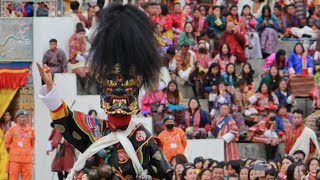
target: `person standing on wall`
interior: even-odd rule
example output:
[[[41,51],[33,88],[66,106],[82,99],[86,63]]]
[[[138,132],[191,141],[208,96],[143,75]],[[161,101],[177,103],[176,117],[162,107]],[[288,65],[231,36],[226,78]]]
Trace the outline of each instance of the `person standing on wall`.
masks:
[[[32,164],[33,152],[35,141],[35,133],[32,127],[27,124],[28,120],[28,111],[24,110],[20,110],[16,112],[17,125],[10,128],[7,132],[5,136],[5,147],[9,154],[9,170],[8,168],[9,176],[9,180],[18,180],[21,174],[22,180],[32,180]]]

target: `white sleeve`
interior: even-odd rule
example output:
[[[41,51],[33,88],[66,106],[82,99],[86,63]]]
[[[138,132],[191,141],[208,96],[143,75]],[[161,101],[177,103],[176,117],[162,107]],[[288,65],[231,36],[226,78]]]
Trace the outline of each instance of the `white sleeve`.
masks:
[[[228,133],[226,133],[222,138],[226,141],[224,142],[229,143],[234,139],[235,135],[230,132]]]
[[[170,64],[169,62],[169,70],[171,71],[175,71],[177,67],[176,62],[176,61],[174,58]]]
[[[267,137],[271,138],[273,135],[271,131],[272,130],[266,130],[263,135]]]
[[[38,95],[38,96],[48,108],[51,111],[53,111],[57,109],[61,106],[62,102],[62,99],[60,95],[54,86],[50,92],[47,92],[47,88],[45,84],[41,89],[39,94]]]

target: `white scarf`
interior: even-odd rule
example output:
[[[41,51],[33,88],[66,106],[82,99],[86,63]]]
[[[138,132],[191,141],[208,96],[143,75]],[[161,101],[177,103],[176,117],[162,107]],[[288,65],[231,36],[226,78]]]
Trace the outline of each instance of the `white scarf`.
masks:
[[[103,149],[113,145],[119,142],[120,142],[123,147],[131,160],[135,171],[137,175],[141,174],[143,172],[143,168],[138,159],[134,148],[132,144],[127,137],[133,130],[136,126],[138,123],[133,119],[131,119],[130,123],[126,131],[123,131],[119,130],[115,132],[112,132],[106,136],[103,137],[96,141],[92,144],[90,146],[84,153],[79,155],[78,159],[75,163],[67,178],[67,180],[73,180],[76,171],[79,171],[83,169],[85,165],[86,160],[97,153],[99,151]]]
[[[302,150],[306,155],[305,160],[308,158],[310,147],[310,142],[311,140],[314,144],[316,148],[316,152],[315,153],[317,158],[319,158],[320,152],[320,151],[317,138],[314,132],[314,131],[307,127],[305,127],[301,135],[299,136],[294,144],[291,149],[289,153],[289,155],[293,156],[293,153],[298,150]]]

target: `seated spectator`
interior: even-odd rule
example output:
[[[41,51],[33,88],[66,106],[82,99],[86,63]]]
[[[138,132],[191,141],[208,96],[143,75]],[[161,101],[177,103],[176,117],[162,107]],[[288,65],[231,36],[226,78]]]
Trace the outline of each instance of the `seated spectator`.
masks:
[[[264,76],[263,77],[261,81],[258,89],[260,89],[262,84],[265,83],[267,83],[269,86],[271,91],[273,92],[277,89],[278,89],[280,81],[282,80],[282,77],[280,76],[278,67],[276,65],[272,65],[270,68],[269,72]]]
[[[152,22],[153,22],[157,23],[161,25],[161,32],[163,32],[165,36],[173,40],[173,33],[172,29],[173,21],[168,9],[166,5],[162,4],[161,3],[160,13],[159,11],[156,15],[152,16]]]
[[[38,7],[36,12],[36,16],[39,17],[48,17],[49,15],[49,9],[45,3],[43,2],[38,2]]]
[[[166,97],[164,93],[163,94],[163,89],[165,89],[165,87],[163,83],[161,82],[159,85],[158,90],[147,92],[143,97],[141,103],[141,113],[143,116],[147,116],[154,112],[155,113],[162,113],[165,107],[166,103],[165,104],[166,99],[165,99]]]
[[[240,172],[239,176],[240,180],[250,180],[248,179],[249,175],[249,168],[245,167],[242,167],[240,171]]]
[[[300,167],[300,164],[298,163],[292,163],[292,164],[288,166],[287,172],[287,176],[286,179],[295,180],[305,179],[305,175],[303,175],[303,173]]]
[[[247,132],[247,128],[244,120],[243,115],[248,108],[249,106],[249,102],[246,90],[247,86],[246,82],[244,79],[240,79],[238,82],[238,88],[235,89],[234,98],[234,105],[236,108],[233,107],[233,115],[238,127],[241,136]]]
[[[267,5],[263,7],[262,11],[262,15],[257,18],[258,24],[257,23],[256,29],[259,33],[261,36],[260,40],[263,57],[265,58],[276,51],[276,49],[278,42],[277,34],[278,28],[278,23],[277,18],[273,15],[271,13],[271,8]]]
[[[24,16],[22,17],[33,17],[33,2],[20,2],[19,6],[16,7],[16,12],[20,13]]]
[[[306,155],[305,154],[302,150],[298,150],[293,153],[293,157],[296,163],[297,162],[304,162],[305,157]]]
[[[272,65],[276,65],[279,69],[279,73],[281,77],[288,73],[286,53],[285,50],[281,49],[274,53],[270,54],[266,59],[265,63],[263,67],[263,69],[266,73],[270,69]]]
[[[265,171],[265,176],[266,180],[277,179],[278,179],[278,171],[274,168],[272,168]]]
[[[291,53],[288,58],[288,68],[290,76],[290,78],[294,78],[296,75],[300,75],[304,76],[308,75],[312,77],[313,75],[313,71],[314,65],[312,59],[312,58],[304,48],[305,47],[301,44],[303,43],[297,43],[294,47],[294,52]]]
[[[286,16],[281,5],[278,3],[276,3],[273,10],[273,15],[277,18],[278,22],[278,32],[282,34],[285,32],[286,20]]]
[[[204,79],[205,74],[207,74],[209,66],[212,62],[210,55],[207,52],[206,45],[205,41],[201,40],[199,43],[199,50],[196,54],[196,60],[193,68],[191,74],[190,72],[189,80],[191,83],[192,89],[195,97],[199,98],[203,95],[200,93],[203,82],[203,77]]]
[[[279,105],[282,105],[286,107],[288,112],[291,112],[291,109],[294,103],[295,98],[291,93],[288,87],[287,81],[283,80],[282,79],[279,83],[279,87],[275,92],[276,96],[277,96],[279,101]]]
[[[252,68],[251,64],[249,63],[245,63],[242,67],[242,69],[240,75],[238,77],[238,81],[242,79],[245,80],[247,88],[243,91],[246,93],[251,90],[254,89],[254,75],[255,71]]]
[[[240,31],[236,29],[234,23],[230,22],[228,22],[225,30],[222,35],[221,40],[228,43],[230,47],[230,50],[233,55],[235,55],[237,61],[243,64],[244,63],[246,63],[245,50],[244,52],[245,48],[246,41],[244,36]]]
[[[320,26],[319,11],[316,7],[312,6],[314,7],[309,7],[308,12],[309,12],[309,16],[307,20],[307,25],[313,29],[315,29],[320,30]]]
[[[203,157],[197,157],[194,159],[194,163],[193,163],[195,167],[196,174],[198,175],[203,167],[204,161]]]
[[[290,156],[285,156],[281,161],[281,167],[279,172],[278,177],[282,179],[286,179],[288,167],[294,162],[294,159]]]
[[[209,67],[212,62],[212,60],[209,53],[207,48],[206,43],[204,40],[200,40],[199,43],[198,47],[199,51],[196,54],[196,61],[200,72],[207,74],[208,72]]]
[[[259,122],[253,126],[249,128],[249,133],[248,140],[255,143],[264,143],[266,148],[266,154],[267,160],[271,160],[274,159],[276,154],[278,145],[279,143],[279,139],[277,134],[275,130],[276,130],[276,114],[272,111],[270,111],[267,116],[268,117],[262,118],[261,118]]]
[[[240,159],[239,158],[239,152],[236,143],[238,141],[239,137],[239,132],[235,121],[230,114],[230,109],[228,105],[224,104],[220,107],[220,112],[219,116],[215,118],[212,124],[213,126],[212,131],[213,129],[213,136],[217,138],[222,139],[226,142],[225,147],[224,152],[225,150],[224,157],[225,161],[236,160]]]
[[[80,3],[77,1],[71,1],[70,3],[70,7],[72,11],[72,14],[76,16],[83,25],[83,27],[88,27],[89,23],[86,17],[82,15],[83,14],[79,11]]]
[[[212,174],[210,169],[202,169],[199,173],[197,177],[198,179],[203,180],[208,180],[212,179]]]
[[[200,13],[202,17],[206,18],[207,14],[207,8],[204,6],[200,6],[199,9]]]
[[[208,130],[209,132],[211,128],[211,121],[208,112],[202,110],[199,101],[195,98],[191,98],[189,101],[187,110],[184,117],[181,122],[182,127],[186,128],[185,130],[188,138],[191,139],[203,139],[207,138],[208,134]]]
[[[312,112],[320,110],[320,81],[318,81],[315,88],[313,89],[312,94],[313,98],[312,107]]]
[[[174,3],[173,12],[171,14],[173,22],[172,29],[174,33],[174,38],[173,43],[174,41],[174,47],[177,47],[178,43],[179,34],[182,32],[183,32],[183,28],[184,26],[182,24],[182,10],[180,2],[176,2]]]
[[[227,89],[225,83],[221,82],[218,87],[218,93],[216,97],[214,105],[214,109],[218,111],[223,104],[225,104],[229,106],[230,108],[232,104],[231,94],[227,92]],[[212,116],[213,114],[217,115],[220,113],[216,112],[214,113],[210,113]]]
[[[228,175],[229,176],[233,174],[237,174],[236,175],[240,174],[241,167],[241,163],[237,160],[232,160],[228,162],[227,161],[226,167]]]
[[[181,176],[184,169],[184,165],[182,164],[176,164],[176,166],[174,166],[175,170],[175,175],[174,173],[175,179],[176,180],[181,180],[182,179]]]
[[[247,178],[250,180],[256,180],[257,178],[255,171],[253,168],[250,168],[248,174],[249,177]]]
[[[170,79],[172,80],[176,80],[177,73],[176,69],[177,67],[177,63],[175,59],[176,52],[174,48],[175,47],[169,47],[167,50],[167,51],[164,57],[165,61],[165,64],[167,64],[170,75]]]
[[[183,98],[182,94],[180,93],[176,82],[174,81],[170,81],[168,84],[166,91],[166,102],[167,112],[172,114],[176,117],[176,121],[179,126],[180,122],[182,115],[184,111]]]
[[[318,168],[319,170],[319,164],[320,164],[318,159],[316,158],[311,158],[307,163],[307,168],[309,171],[308,176],[307,174],[307,179],[316,179]]]
[[[250,13],[251,9],[249,5],[244,5],[242,11],[240,18],[239,16],[239,21],[240,29],[242,33],[245,33],[245,35],[247,46],[245,50],[246,56],[246,58],[251,59],[255,58],[257,59],[261,59],[262,57],[261,49],[260,44],[260,38],[258,33],[256,32],[255,31],[255,27],[257,24],[257,22],[254,16]]]
[[[164,55],[166,52],[168,48],[172,47],[173,44],[172,40],[162,33],[162,28],[160,24],[156,23],[153,24],[153,29],[154,35],[158,43],[158,48],[160,56],[164,56]]]
[[[65,53],[62,49],[58,48],[57,47],[57,41],[56,39],[52,39],[49,41],[50,49],[46,51],[43,57],[42,62],[42,63],[47,65],[50,69],[50,71],[52,75],[55,73],[63,73],[67,72],[67,61]]]
[[[302,26],[302,23],[298,16],[296,14],[296,8],[294,4],[292,4],[294,3],[290,4],[285,7],[286,17],[285,29],[288,28],[296,27],[299,28]]]
[[[195,53],[191,50],[189,50],[189,46],[190,47],[188,43],[184,43],[181,49],[176,53],[175,58],[176,63],[177,67],[176,66],[176,71],[178,75],[177,82],[183,85],[189,81],[189,76],[194,66],[194,62],[196,61]]]
[[[233,87],[235,87],[237,84],[237,78],[236,74],[235,65],[233,63],[229,63],[228,65],[227,63],[226,70],[227,71],[222,74],[223,80],[223,82],[228,84],[232,86]]]
[[[260,115],[266,115],[266,114],[269,110],[273,111],[276,110],[279,104],[277,96],[272,92],[268,84],[263,82],[255,95],[256,99],[256,103],[254,104],[254,108],[259,111]]]
[[[240,28],[239,18],[238,13],[238,7],[236,5],[232,5],[229,10],[230,10],[230,12],[228,16],[227,15],[226,20],[227,24],[229,22],[233,22],[235,26],[235,27],[238,31],[239,29],[236,28]]]
[[[166,129],[161,132],[158,136],[158,137],[161,141],[161,148],[166,159],[169,160],[173,157],[178,154],[184,154],[185,149],[187,144],[187,140],[184,132],[181,128],[177,127],[173,127],[175,126],[175,119],[173,115],[167,115],[164,119],[164,124],[166,128]]]
[[[188,166],[187,168],[186,166],[181,175],[181,180],[196,180],[197,175],[193,166]]]
[[[218,164],[218,165],[212,168],[212,179],[215,180],[223,180],[224,178],[224,172],[223,165]]]
[[[208,93],[207,97],[209,100],[209,109],[210,111],[213,107],[213,103],[215,100],[216,96],[218,92],[218,86],[222,81],[222,76],[220,73],[220,69],[218,64],[216,63],[212,63],[210,66],[208,73],[205,77],[204,80],[203,84],[205,92]]]
[[[194,32],[194,29],[192,23],[188,22],[187,22],[184,27],[184,32],[180,33],[178,43],[177,49],[180,50],[184,44],[188,43],[191,47],[191,49],[197,49],[196,47],[197,41],[196,36]]]
[[[230,48],[230,47],[227,43],[223,43],[220,48],[219,54],[218,54],[214,57],[213,62],[215,62],[219,64],[220,68],[220,73],[223,74],[226,70],[226,68],[227,64],[231,63],[235,63],[236,57],[232,55]]]
[[[89,71],[85,66],[86,47],[85,30],[82,25],[81,23],[78,23],[76,28],[76,32],[73,34],[69,40],[68,45],[69,43],[69,62],[73,73],[76,73],[79,77],[83,78],[86,77]]]
[[[88,20],[88,22],[86,26],[87,29],[90,29],[93,24],[94,23],[97,10],[99,9],[98,6],[89,6],[86,12],[84,14],[83,12],[83,16]]]
[[[200,10],[196,8],[196,9],[193,10],[193,24],[196,37],[196,38],[198,41],[203,40],[207,42],[209,41],[207,34],[209,28],[208,23],[205,18],[200,14]]]
[[[226,23],[225,19],[221,14],[221,7],[219,6],[214,6],[213,9],[213,14],[208,15],[206,18],[207,21],[209,26],[208,37],[210,38],[210,42],[212,53],[214,50],[218,50],[219,47],[218,42],[220,40],[222,32],[224,31]]]

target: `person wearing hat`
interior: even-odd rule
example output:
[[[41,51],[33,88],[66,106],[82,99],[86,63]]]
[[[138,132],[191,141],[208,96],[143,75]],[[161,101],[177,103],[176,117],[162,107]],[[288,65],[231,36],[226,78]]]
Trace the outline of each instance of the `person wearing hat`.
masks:
[[[184,132],[181,128],[177,127],[174,127],[175,123],[175,118],[173,115],[169,114],[164,118],[164,122],[166,129],[160,133],[158,137],[161,141],[161,148],[163,151],[165,158],[169,161],[170,161],[172,157],[176,156],[178,154],[184,154],[185,149],[187,144],[187,140],[186,136]]]
[[[9,176],[9,180],[18,180],[20,175],[23,180],[32,180],[32,164],[33,152],[35,140],[35,133],[32,127],[28,126],[28,111],[24,110],[19,110],[16,114],[17,125],[10,128],[7,132],[5,136],[5,147],[9,154],[9,164],[8,168]]]

